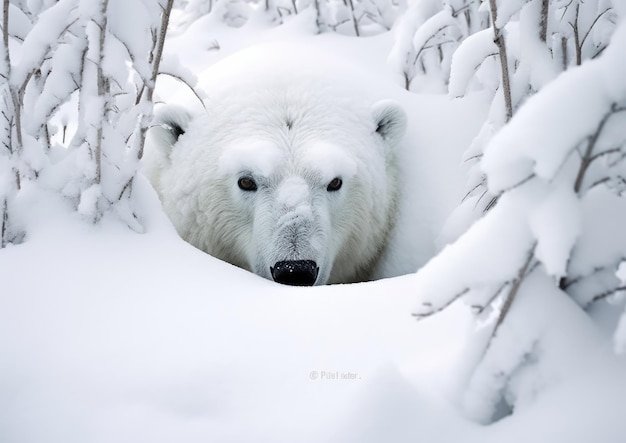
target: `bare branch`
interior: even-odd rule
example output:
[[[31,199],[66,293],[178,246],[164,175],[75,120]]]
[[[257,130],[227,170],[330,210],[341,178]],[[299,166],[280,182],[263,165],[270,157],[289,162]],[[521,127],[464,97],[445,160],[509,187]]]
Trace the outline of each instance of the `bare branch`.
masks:
[[[485,188],[483,192],[477,200],[474,206],[474,210],[475,209],[483,198],[484,196],[488,194],[488,190],[485,186]]]
[[[146,95],[146,101],[151,104],[153,103],[154,88],[155,88],[157,76],[159,75],[159,69],[162,57],[169,20],[174,0],[168,0],[166,5],[162,13],[159,33],[156,44],[156,50],[153,61],[151,78],[145,89]],[[139,148],[137,152],[138,159],[142,159],[145,143],[145,139],[147,128],[147,124],[142,124],[139,130]]]
[[[358,21],[355,16],[355,10],[353,0],[347,0],[348,4],[349,7],[351,12],[352,20],[354,27],[355,34],[357,37],[360,36]]]
[[[540,39],[543,43],[547,42],[548,18],[549,10],[549,0],[542,0],[541,6],[540,21],[540,36],[539,34]]]
[[[601,17],[613,9],[612,7],[609,7],[606,9],[596,17],[585,34],[580,42],[581,49],[584,45],[587,38],[590,34],[590,33]]]
[[[519,270],[516,278],[513,282],[510,290],[506,297],[503,305],[487,345],[485,352],[488,350],[500,327],[506,318],[524,280],[534,268],[530,266],[533,261],[535,256],[536,242],[535,242],[528,253],[526,261]]]
[[[501,67],[502,86],[505,105],[505,111],[506,123],[512,118],[513,112],[511,93],[511,88],[506,45],[502,30],[498,28],[496,24],[497,20],[497,7],[496,0],[489,0],[490,9],[492,24],[494,35],[494,42],[498,49]]]
[[[494,196],[488,203],[485,207],[483,212],[485,213],[492,209],[497,203],[498,199],[499,199],[498,196]]]
[[[465,288],[460,292],[456,294],[445,303],[438,307],[433,309],[433,304],[429,302],[425,302],[421,305],[429,310],[427,312],[419,313],[412,313],[412,316],[419,319],[423,318],[428,317],[444,310],[448,307],[453,303],[462,297],[469,292],[469,288]]]
[[[179,81],[188,87],[191,92],[193,93],[200,103],[205,110],[207,108],[206,107],[203,100],[199,94],[194,87],[189,84],[184,78],[176,74],[168,72],[162,71],[158,75],[163,75],[171,77]]]
[[[601,152],[591,156],[589,159],[590,162],[592,162],[603,156],[608,155],[614,153],[621,152],[621,148],[613,148]]]
[[[609,111],[603,117],[600,121],[596,130],[588,139],[586,150],[581,160],[581,164],[574,185],[574,189],[577,194],[580,194],[585,175],[592,161],[594,156],[593,152],[596,146],[596,144],[604,128],[610,117],[616,113],[625,111],[626,108],[619,107],[614,103]]]
[[[582,62],[582,45],[580,44],[579,25],[579,4],[577,3],[576,5],[575,20],[574,24],[569,23],[572,26],[574,34],[574,38],[576,58],[576,65],[580,65]]]
[[[511,191],[521,186],[530,181],[536,177],[536,173],[531,173],[531,174],[524,178],[518,182],[503,190],[502,193]]]
[[[468,2],[468,3],[462,6],[461,6],[455,10],[451,5],[448,6],[452,17],[457,18],[459,14],[466,11],[472,6],[471,2]]]
[[[581,275],[576,276],[572,278],[563,278],[560,287],[561,289],[566,290],[570,288],[570,287],[579,283],[586,279],[605,271],[609,270],[611,273],[615,273],[618,264],[622,262],[626,261],[626,257],[621,257],[613,262],[616,263],[613,269],[607,266],[602,266],[594,267],[589,273]]]
[[[601,293],[596,295],[589,301],[585,307],[586,308],[587,308],[592,304],[607,298],[619,292],[626,291],[626,286],[620,286],[613,289],[605,291]]]
[[[461,201],[463,202],[472,195],[474,191],[475,191],[481,187],[485,184],[484,180],[477,184],[465,194]]]
[[[2,209],[2,214],[0,230],[0,248],[5,248],[8,242],[7,240],[8,218],[8,202],[6,196],[3,200]]]
[[[103,0],[100,12],[102,23],[98,23],[94,21],[100,28],[99,39],[99,46],[98,59],[96,66],[98,97],[104,97],[108,89],[107,84],[103,71],[103,64],[108,17],[107,15],[108,3],[109,0]],[[95,182],[100,184],[102,175],[102,153],[103,131],[103,123],[106,119],[106,103],[101,110],[102,121],[98,123],[97,131],[95,151],[96,173]]]
[[[420,48],[417,53],[414,59],[413,64],[414,65],[418,60],[424,50],[429,48],[433,46],[428,46],[432,39],[433,39],[438,36],[439,33],[444,30],[452,26],[453,25],[446,25],[440,27],[440,28],[435,31],[432,35],[428,37],[424,43]]]
[[[159,73],[159,69],[162,57],[169,20],[174,0],[168,0],[166,6],[163,11],[159,35],[157,42],[155,57],[153,61],[153,68],[151,80],[152,81],[152,85],[148,87],[148,101],[151,102],[153,98],[154,84]]]
[[[3,40],[4,47],[6,52],[5,53],[6,61],[8,62],[7,67],[10,67],[9,40],[9,0],[3,0],[3,16],[2,20]]]
[[[474,311],[476,315],[482,314],[486,308],[492,304],[498,297],[505,288],[512,282],[506,281],[500,286],[498,288],[493,294],[487,301],[487,302],[482,305],[472,305],[471,307]]]

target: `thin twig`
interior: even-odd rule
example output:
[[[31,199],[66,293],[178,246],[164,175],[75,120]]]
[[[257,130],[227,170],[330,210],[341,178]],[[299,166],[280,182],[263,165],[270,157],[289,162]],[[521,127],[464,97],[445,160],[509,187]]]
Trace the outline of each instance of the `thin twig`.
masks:
[[[584,45],[587,38],[590,34],[590,33],[601,17],[608,12],[614,8],[610,7],[609,7],[606,9],[596,17],[583,37],[580,43],[580,45],[581,49]]]
[[[358,22],[355,15],[355,10],[353,0],[348,0],[348,5],[350,9],[351,13],[352,20],[354,28],[355,34],[358,38],[360,36],[359,25],[358,27]]]
[[[168,0],[166,5],[162,12],[161,21],[154,56],[152,59],[152,71],[151,76],[145,88],[145,101],[151,105],[153,102],[153,96],[160,65],[162,59],[169,20],[174,0]],[[147,124],[142,123],[140,129],[139,127],[137,158],[142,159],[144,150],[147,128]],[[120,196],[123,194],[123,190]]]
[[[577,3],[576,5],[575,20],[574,24],[570,23],[572,29],[573,27],[576,58],[576,66],[580,65],[582,62],[582,46],[580,43],[580,38],[578,25],[579,21],[578,22],[579,16],[579,4]]]
[[[487,301],[487,302],[482,305],[473,305],[471,306],[474,311],[478,315],[482,314],[486,308],[492,304],[498,297],[503,290],[512,282],[507,281],[500,285],[497,289],[493,294]]]
[[[2,215],[0,231],[0,248],[6,247],[7,243],[6,235],[8,227],[8,202],[6,196],[3,200],[2,211]]]
[[[586,304],[585,309],[589,307],[589,305],[590,305],[606,298],[610,297],[610,296],[622,291],[626,291],[626,286],[619,286],[619,287],[609,290],[608,290],[596,295]]]
[[[505,299],[501,310],[492,332],[485,348],[483,355],[485,355],[490,347],[500,327],[506,318],[524,280],[530,272],[532,262],[535,256],[536,242],[535,242],[528,253],[527,259],[519,270],[517,276],[513,282],[510,290]]]
[[[171,77],[179,81],[189,88],[189,90],[193,93],[200,103],[202,107],[206,110],[206,107],[203,100],[200,95],[193,86],[188,83],[184,78],[176,74],[168,72],[162,71],[158,75],[163,75]]]
[[[542,2],[541,6],[540,21],[540,31],[539,35],[540,39],[543,43],[547,42],[548,19],[549,11],[549,0],[541,0]]]
[[[420,319],[423,318],[428,317],[444,310],[456,301],[469,292],[469,288],[466,288],[461,291],[455,295],[445,303],[437,308],[433,309],[432,303],[428,302],[424,302],[421,306],[428,308],[430,312],[418,313],[412,313],[412,316]]]
[[[605,114],[600,121],[596,130],[588,139],[587,147],[583,156],[582,155],[581,164],[574,185],[574,189],[577,194],[580,194],[584,178],[587,171],[593,160],[595,146],[604,128],[610,117],[616,113],[626,110],[626,108],[619,107],[614,103],[611,107],[610,111]]]

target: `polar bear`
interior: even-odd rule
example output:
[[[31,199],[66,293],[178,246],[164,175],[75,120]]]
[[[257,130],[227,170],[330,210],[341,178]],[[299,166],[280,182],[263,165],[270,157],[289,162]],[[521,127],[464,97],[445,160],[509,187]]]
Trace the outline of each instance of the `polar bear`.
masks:
[[[399,187],[395,149],[403,137],[406,126],[405,111],[396,103],[387,99],[371,102],[323,77],[303,73],[296,75],[261,76],[246,82],[219,83],[216,89],[208,90],[206,109],[192,113],[187,106],[167,105],[159,110],[153,126],[149,131],[144,159],[144,172],[158,193],[165,211],[183,239],[211,255],[278,283],[303,286],[369,281],[386,244],[396,218]]]

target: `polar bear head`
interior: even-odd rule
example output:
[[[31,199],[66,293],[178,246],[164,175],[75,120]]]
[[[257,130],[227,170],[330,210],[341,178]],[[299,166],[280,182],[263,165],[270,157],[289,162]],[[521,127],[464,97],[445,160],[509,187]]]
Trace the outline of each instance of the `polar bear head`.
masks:
[[[181,236],[188,242],[209,254],[279,283],[295,285],[317,285],[367,280],[383,249],[394,222],[398,189],[394,149],[404,134],[406,123],[404,111],[392,101],[363,102],[352,94],[343,94],[328,85],[311,80],[231,89],[211,95],[206,111],[192,116],[184,107],[166,106],[161,109],[149,134],[143,169],[158,192],[165,210]]]

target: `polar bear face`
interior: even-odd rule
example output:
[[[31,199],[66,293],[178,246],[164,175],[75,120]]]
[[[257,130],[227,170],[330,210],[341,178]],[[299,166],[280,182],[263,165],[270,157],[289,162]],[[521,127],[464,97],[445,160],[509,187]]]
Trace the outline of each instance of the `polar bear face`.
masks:
[[[405,113],[394,103],[385,101],[370,105],[355,104],[353,100],[330,95],[321,90],[316,93],[281,87],[243,93],[241,97],[233,97],[234,92],[213,98],[213,106],[205,113],[192,117],[180,108],[165,108],[151,132],[145,170],[160,196],[166,212],[183,238],[205,252],[271,280],[290,285],[318,285],[366,280],[382,250],[394,220],[397,191],[394,149],[405,130]]]
[[[226,150],[219,160],[224,185],[229,188],[229,199],[233,210],[244,218],[248,233],[238,238],[241,243],[239,248],[245,252],[246,262],[243,266],[257,274],[279,282],[298,285],[326,284],[331,278],[331,272],[335,259],[347,244],[356,228],[352,222],[359,217],[356,196],[362,193],[364,185],[359,181],[357,163],[339,146],[330,145],[324,142],[311,142],[309,146],[304,145],[295,153],[280,149],[273,144],[248,141]],[[259,159],[263,159],[262,164],[256,164]]]

